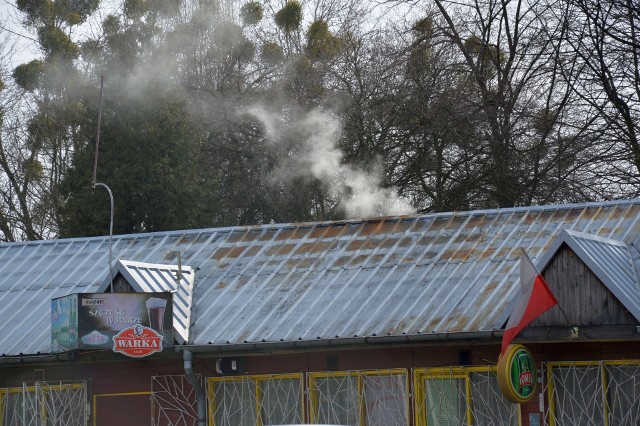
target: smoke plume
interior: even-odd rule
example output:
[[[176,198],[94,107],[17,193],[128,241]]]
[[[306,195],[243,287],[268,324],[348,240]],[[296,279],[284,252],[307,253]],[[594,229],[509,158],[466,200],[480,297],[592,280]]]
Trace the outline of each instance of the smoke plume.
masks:
[[[337,145],[340,134],[340,122],[329,114],[318,110],[314,110],[297,118],[283,122],[280,115],[267,111],[263,106],[255,105],[245,111],[260,121],[264,127],[266,136],[272,144],[279,144],[294,138],[297,147],[281,165],[281,173],[285,176],[304,176],[316,178],[324,184],[332,198],[339,200],[340,207],[344,210],[348,218],[362,218],[367,217],[411,214],[416,212],[407,201],[398,195],[396,189],[382,187],[383,171],[379,164],[371,165],[371,170],[366,170],[343,162],[344,154]]]

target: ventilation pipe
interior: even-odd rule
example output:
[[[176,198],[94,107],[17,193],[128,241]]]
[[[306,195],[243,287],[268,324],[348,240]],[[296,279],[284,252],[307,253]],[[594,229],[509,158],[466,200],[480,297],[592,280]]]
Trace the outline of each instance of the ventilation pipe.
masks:
[[[184,367],[185,375],[195,391],[197,403],[197,419],[198,417],[197,426],[206,426],[206,398],[205,393],[193,370],[193,353],[189,350],[184,350],[183,353]]]

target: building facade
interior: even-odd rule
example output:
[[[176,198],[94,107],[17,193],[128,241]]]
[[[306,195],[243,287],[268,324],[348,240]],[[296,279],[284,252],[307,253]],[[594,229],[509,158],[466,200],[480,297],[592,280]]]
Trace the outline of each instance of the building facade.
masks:
[[[0,425],[115,425],[132,424],[177,425],[272,425],[298,423],[363,425],[635,425],[640,422],[640,286],[637,272],[640,237],[640,200],[448,213],[351,221],[241,227],[117,236],[112,239],[113,265],[109,264],[109,239],[93,238],[1,244],[0,254]],[[72,293],[171,292],[173,301],[174,347],[138,360],[107,349],[82,348],[56,353],[51,346],[51,300]],[[532,322],[516,339],[533,353],[537,367],[537,389],[531,401],[519,405],[508,401],[497,386],[496,372],[502,334],[519,289],[519,258],[523,249],[530,255],[560,303]]]

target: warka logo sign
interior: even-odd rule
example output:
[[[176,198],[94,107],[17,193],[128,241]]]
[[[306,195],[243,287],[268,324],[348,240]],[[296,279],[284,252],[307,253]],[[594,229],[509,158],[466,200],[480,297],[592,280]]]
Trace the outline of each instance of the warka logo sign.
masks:
[[[163,337],[153,329],[136,323],[134,326],[123,329],[113,337],[113,351],[123,354],[130,357],[139,358],[148,356],[154,353],[162,351],[162,343]]]

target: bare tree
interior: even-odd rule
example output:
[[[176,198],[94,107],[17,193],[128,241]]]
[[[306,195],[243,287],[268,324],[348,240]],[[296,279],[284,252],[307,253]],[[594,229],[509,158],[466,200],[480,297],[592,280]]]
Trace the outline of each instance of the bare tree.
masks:
[[[563,200],[567,189],[588,174],[589,157],[585,155],[594,142],[582,132],[584,126],[576,129],[572,127],[575,116],[570,111],[579,99],[571,83],[559,78],[561,56],[558,41],[564,40],[564,22],[551,20],[549,16],[561,3],[548,3],[535,0],[502,1],[480,0],[464,4],[437,0],[435,4],[442,19],[441,31],[458,49],[461,56],[460,66],[467,67],[469,74],[469,84],[474,87],[476,95],[469,106],[481,116],[483,123],[478,142],[483,144],[486,166],[483,179],[485,190],[490,197],[489,203],[500,207]]]
[[[619,188],[619,193],[637,195],[640,182],[640,9],[637,2],[629,0],[570,0],[563,10],[567,29],[566,40],[570,49],[565,53],[576,59],[563,61],[563,72],[585,104],[595,114],[594,124],[601,128],[601,138],[610,144],[606,174],[610,186]]]
[[[28,119],[31,115],[32,98],[15,84],[9,66],[13,63],[17,53],[15,45],[7,33],[0,33],[0,127],[0,241],[14,241],[28,239],[39,239],[55,235],[55,223],[52,219],[48,196],[50,188],[47,173],[38,149],[27,142]]]

